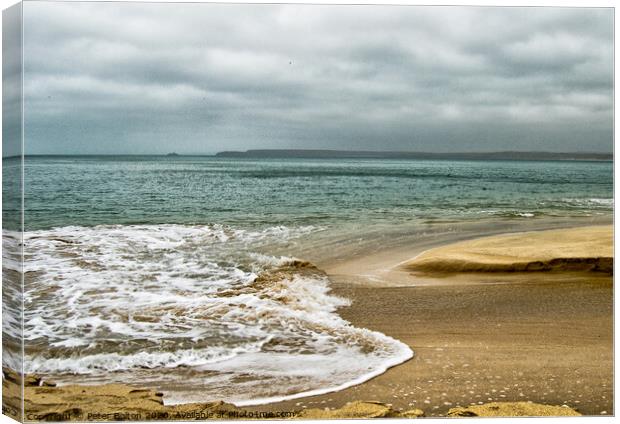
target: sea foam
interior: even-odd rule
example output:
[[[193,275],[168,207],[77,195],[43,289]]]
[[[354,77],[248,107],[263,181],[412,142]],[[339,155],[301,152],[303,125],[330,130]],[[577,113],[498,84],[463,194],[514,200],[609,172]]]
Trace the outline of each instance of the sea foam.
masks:
[[[25,372],[50,374],[61,383],[100,383],[114,381],[131,381],[133,385],[154,386],[166,391],[167,404],[221,399],[241,405],[255,404],[336,390],[364,381],[411,357],[413,353],[406,345],[380,333],[354,327],[335,312],[349,300],[331,294],[328,276],[311,264],[294,258],[270,253],[285,248],[298,239],[322,229],[310,226],[295,228],[278,226],[255,230],[241,229],[220,225],[118,225],[90,227],[69,227],[27,232],[24,239],[25,252],[24,335],[26,342]]]

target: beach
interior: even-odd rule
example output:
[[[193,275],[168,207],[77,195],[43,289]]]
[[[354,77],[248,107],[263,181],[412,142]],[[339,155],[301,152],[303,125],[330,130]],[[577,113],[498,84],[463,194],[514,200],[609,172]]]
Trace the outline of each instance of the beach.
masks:
[[[415,255],[404,261],[393,252],[390,256],[378,251],[365,257],[369,269],[351,265],[359,262],[360,258],[326,264],[333,294],[350,300],[350,305],[338,308],[338,314],[357,328],[365,328],[382,333],[406,344],[416,353],[413,358],[366,382],[336,392],[273,403],[237,408],[226,405],[233,410],[271,413],[292,412],[312,417],[321,416],[317,411],[334,411],[332,416],[349,416],[345,406],[352,401],[375,401],[389,408],[393,417],[419,408],[427,416],[445,416],[454,408],[498,402],[527,402],[568,407],[586,415],[612,415],[613,410],[613,281],[611,269],[589,265],[609,262],[613,256],[613,229],[609,224],[567,229],[513,233],[443,244]],[[571,266],[550,269],[518,266],[519,272],[505,272],[508,263],[538,263],[559,258],[570,259]],[[467,268],[463,263],[501,264],[500,271],[490,266]],[[448,266],[458,252],[457,270]],[[378,276],[367,275],[370,269],[383,270]],[[429,267],[429,263],[441,263],[440,270]],[[181,410],[192,411],[192,405],[180,405]],[[508,408],[506,414],[519,414],[518,410]],[[425,263],[424,272],[415,266]],[[92,405],[91,397],[82,401]],[[165,389],[160,396],[165,404]],[[361,271],[367,278],[358,278]],[[589,264],[586,268],[575,264]],[[393,280],[388,283],[380,278]]]
[[[415,352],[415,357],[368,382],[337,393],[269,406],[275,409],[325,407],[339,407],[351,399],[373,400],[388,403],[399,411],[415,407],[423,409],[428,416],[444,415],[453,407],[497,401],[529,401],[552,405],[568,405],[587,415],[613,414],[613,281],[608,272],[589,272],[561,270],[552,272],[536,272],[446,275],[443,271],[435,280],[426,278],[422,285],[414,286],[409,278],[403,281],[404,287],[397,286],[377,288],[376,283],[353,284],[342,275],[333,283],[335,292],[352,300],[352,305],[339,311],[340,315],[357,326],[379,331],[407,343]],[[611,225],[532,233],[539,243],[529,250],[546,252],[543,237],[551,244],[564,243],[572,257],[588,258],[601,253],[610,253],[613,247]],[[459,245],[451,244],[446,247],[427,252],[427,258],[442,256]],[[497,247],[504,241],[516,241],[511,236],[493,236],[491,244]],[[593,251],[592,244],[602,245]]]
[[[349,399],[375,400],[390,404],[399,411],[418,406],[429,415],[445,415],[450,408],[497,401],[526,401],[555,405],[569,405],[588,415],[613,414],[613,283],[609,272],[585,272],[580,269],[520,272],[447,273],[442,269],[438,274],[419,276],[423,283],[419,285],[400,270],[381,274],[401,279],[402,287],[395,280],[387,287],[378,288],[373,279],[357,285],[343,274],[333,278],[334,292],[352,300],[352,305],[339,311],[340,315],[357,326],[379,331],[407,343],[415,352],[415,358],[366,383],[337,393],[272,405],[274,409],[297,407],[339,407]],[[587,259],[603,253],[608,256],[613,247],[611,226],[596,226],[571,229],[524,233],[538,242],[528,250],[541,255],[529,258],[536,262],[545,259],[548,252],[558,248],[570,257]],[[445,259],[446,253],[461,252],[469,245],[480,247],[484,239],[491,246],[515,253],[517,237],[511,234],[453,244],[426,252],[414,260]],[[410,260],[399,268],[412,267]],[[348,266],[341,266],[336,269],[342,273]],[[529,241],[520,233],[521,241]],[[488,255],[494,262],[497,255]],[[544,239],[549,242],[546,250]]]
[[[342,316],[356,325],[380,331],[412,346],[416,354],[415,358],[362,385],[337,393],[270,406],[274,409],[296,407],[337,407],[351,399],[369,399],[393,404],[398,410],[418,406],[430,415],[443,415],[452,407],[482,402],[526,400],[554,405],[568,404],[586,415],[613,414],[612,285],[609,277],[595,277],[588,280],[548,283],[532,281],[507,285],[479,285],[408,288],[386,288],[381,290],[359,287],[338,287],[337,292],[352,298],[354,306],[341,312]]]

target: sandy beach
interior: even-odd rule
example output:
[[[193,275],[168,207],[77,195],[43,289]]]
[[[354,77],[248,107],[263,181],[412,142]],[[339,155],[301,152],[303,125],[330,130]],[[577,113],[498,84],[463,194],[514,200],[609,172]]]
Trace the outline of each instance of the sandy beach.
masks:
[[[467,273],[511,273],[544,271],[567,272],[591,271],[613,274],[613,230],[605,226],[593,226],[569,229],[526,232],[474,239],[428,250],[402,266],[415,274],[423,276],[440,276]]]
[[[564,406],[585,415],[613,415],[613,285],[612,272],[613,228],[606,225],[485,237],[434,248],[406,261],[396,255],[368,258],[375,268],[381,263],[393,265],[381,275],[392,280],[381,287],[373,278],[365,280],[356,277],[360,270],[342,263],[327,270],[335,294],[351,300],[351,306],[340,309],[339,314],[354,325],[381,332],[408,344],[415,352],[414,358],[367,382],[338,392],[265,405],[237,409],[227,405],[200,405],[201,410],[229,410],[303,414],[307,417],[353,416],[349,401],[377,401],[381,406],[366,405],[368,416],[395,416],[419,409],[427,416],[446,416],[454,408],[498,402],[534,402],[538,404]],[[78,403],[70,406],[82,409],[110,403],[96,398],[113,394],[117,400],[124,390],[133,393],[129,403],[112,403],[117,410],[166,411],[162,401],[166,396],[152,391],[132,391],[120,384],[98,395],[89,388],[85,393],[77,386],[65,394]],[[54,407],[56,412],[63,412],[56,399],[55,405],[43,405],[38,388],[26,390],[27,404],[40,413]],[[502,415],[520,415],[524,410],[511,406],[496,413]],[[558,267],[522,266],[533,263],[558,263],[557,259],[564,259]],[[197,408],[197,404],[175,407],[177,411],[191,411]],[[64,388],[45,387],[46,393],[53,395]],[[376,408],[387,408],[382,415],[373,415]],[[529,414],[544,415],[540,410],[529,410]],[[89,395],[76,396],[75,390]]]
[[[450,408],[497,401],[529,401],[552,405],[568,405],[587,415],[613,414],[613,282],[608,269],[598,272],[578,266],[576,270],[558,268],[551,272],[537,269],[528,272],[445,273],[445,268],[438,274],[413,277],[401,268],[413,268],[412,262],[407,261],[398,268],[382,274],[382,278],[397,278],[387,287],[379,288],[370,281],[358,285],[346,276],[347,266],[338,267],[339,276],[332,276],[334,292],[352,300],[352,305],[338,312],[355,325],[379,331],[406,343],[416,352],[413,359],[366,383],[337,393],[270,405],[267,409],[314,408],[338,408],[351,399],[373,400],[387,403],[398,411],[416,407],[423,409],[427,416],[445,415]],[[509,253],[501,258],[503,264],[546,261],[562,257],[581,258],[583,263],[612,255],[613,226],[606,225],[496,236],[457,243],[428,251],[417,257],[418,261],[442,261],[456,251],[468,260],[475,253],[490,263],[498,261],[497,250]]]

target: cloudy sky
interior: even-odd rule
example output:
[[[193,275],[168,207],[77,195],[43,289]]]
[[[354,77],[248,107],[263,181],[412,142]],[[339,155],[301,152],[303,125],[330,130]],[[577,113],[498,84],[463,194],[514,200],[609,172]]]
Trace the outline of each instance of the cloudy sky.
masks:
[[[24,3],[25,121],[27,153],[106,153],[205,153],[256,148],[324,148],[362,150],[457,151],[539,150],[608,152],[612,151],[613,17],[612,9],[356,6],[75,3]]]

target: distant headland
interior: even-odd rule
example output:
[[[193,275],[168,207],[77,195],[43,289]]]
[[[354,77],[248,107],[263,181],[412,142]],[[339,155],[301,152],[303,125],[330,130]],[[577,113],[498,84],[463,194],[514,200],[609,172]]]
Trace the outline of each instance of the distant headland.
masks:
[[[561,152],[510,151],[492,152],[467,152],[442,153],[399,151],[356,151],[334,150],[294,149],[256,149],[258,150],[234,151],[224,151],[216,153],[216,157],[243,158],[318,158],[367,159],[441,159],[464,160],[592,160],[609,161],[613,160],[613,153]]]

